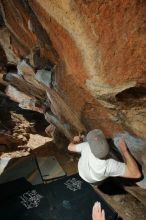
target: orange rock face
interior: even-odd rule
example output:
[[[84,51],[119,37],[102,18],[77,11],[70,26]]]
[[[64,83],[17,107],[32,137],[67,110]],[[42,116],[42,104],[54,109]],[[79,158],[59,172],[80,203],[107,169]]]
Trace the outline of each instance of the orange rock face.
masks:
[[[118,84],[126,83],[129,81],[136,80],[134,81],[138,82],[140,78],[145,84],[145,76],[146,62],[144,61],[146,57],[145,51],[146,41],[145,37],[146,23],[145,17],[146,7],[145,1],[140,2],[136,0],[117,1],[115,0],[107,2],[108,1],[86,1],[78,0],[74,2],[76,2],[77,8],[82,16],[84,17],[88,31],[95,35],[94,40],[100,52],[101,56],[101,63],[100,63],[102,71],[100,73],[100,77],[102,77],[103,81],[111,85],[116,86],[118,82]]]
[[[13,53],[19,57],[27,57],[31,64],[31,56],[35,49],[39,47],[40,56],[56,65],[54,69],[55,86],[48,89],[49,97],[54,113],[61,123],[69,124],[70,133],[73,134],[95,128],[101,128],[107,136],[112,136],[115,132],[122,131],[128,131],[144,138],[146,138],[145,130],[146,126],[146,108],[145,104],[146,92],[146,40],[145,36],[146,26],[146,5],[145,1],[132,0],[113,0],[109,1],[85,0],[53,0],[49,1],[45,0],[28,0],[28,3],[14,0],[2,0],[1,5],[5,24],[13,37]]]

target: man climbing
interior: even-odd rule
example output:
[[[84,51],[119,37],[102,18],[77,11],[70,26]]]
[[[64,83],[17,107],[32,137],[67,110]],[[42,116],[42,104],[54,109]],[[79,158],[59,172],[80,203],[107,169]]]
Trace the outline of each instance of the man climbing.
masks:
[[[124,162],[120,162],[110,158],[108,158],[109,154],[109,146],[106,141],[106,139],[104,140],[102,131],[98,129],[96,129],[91,131],[87,134],[86,141],[81,143],[81,137],[79,136],[75,136],[73,140],[68,146],[68,150],[73,152],[77,152],[81,154],[78,164],[79,175],[87,182],[92,183],[100,182],[110,176],[119,176],[127,178],[139,178],[141,177],[141,173],[135,160],[131,154],[124,140],[125,139],[120,139],[118,144],[122,155],[123,157]]]

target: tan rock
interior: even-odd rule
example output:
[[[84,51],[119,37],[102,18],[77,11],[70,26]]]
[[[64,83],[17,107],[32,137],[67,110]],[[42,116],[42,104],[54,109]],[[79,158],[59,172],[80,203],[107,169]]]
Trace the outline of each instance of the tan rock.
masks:
[[[13,49],[11,42],[11,34],[9,30],[7,29],[9,28],[4,27],[6,28],[2,28],[0,31],[0,45],[2,45],[3,49],[5,52],[7,58],[7,62],[11,63],[16,64],[18,60],[18,58],[14,52]]]
[[[98,128],[102,129],[107,137],[111,136],[116,132],[126,130],[145,138],[145,126],[146,122],[145,115],[146,79],[145,75],[146,65],[146,41],[145,34],[146,22],[145,17],[146,5],[144,1],[131,0],[123,1],[90,1],[76,0],[72,1],[54,0],[49,1],[39,0],[27,0],[28,4],[23,1],[15,1],[13,0],[7,1],[2,0],[1,5],[2,11],[6,26],[11,34],[13,50],[18,57],[26,57],[32,61],[30,63],[34,65],[33,59],[33,55],[37,50],[41,57],[45,57],[45,60],[49,59],[52,63],[56,65],[54,69],[54,76],[55,82],[52,88],[48,88],[47,92],[48,97],[45,96],[46,87],[40,88],[34,83],[35,70],[26,63],[21,64],[23,78],[19,79],[13,76],[16,80],[9,82],[15,86],[20,84],[19,88],[28,95],[39,98],[41,100],[48,99],[50,103],[53,114],[58,120],[58,124],[68,125],[63,131],[68,132],[67,136],[71,138],[73,135],[83,131],[88,131],[94,128]],[[138,92],[138,98],[135,98]]]

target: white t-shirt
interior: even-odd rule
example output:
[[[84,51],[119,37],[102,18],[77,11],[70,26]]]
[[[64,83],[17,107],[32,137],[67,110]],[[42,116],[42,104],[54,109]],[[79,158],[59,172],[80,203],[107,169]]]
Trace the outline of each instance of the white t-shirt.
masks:
[[[101,181],[110,176],[123,176],[125,169],[125,164],[121,162],[119,162],[113,159],[102,160],[95,157],[92,153],[89,146],[88,142],[84,142],[80,144],[76,144],[76,152],[81,153],[81,156],[79,160],[78,165],[79,175],[86,181],[90,183],[94,183],[100,181]]]

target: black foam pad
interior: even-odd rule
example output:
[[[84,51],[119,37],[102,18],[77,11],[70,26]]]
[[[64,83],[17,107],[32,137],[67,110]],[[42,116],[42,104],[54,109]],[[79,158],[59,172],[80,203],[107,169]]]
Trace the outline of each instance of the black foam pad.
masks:
[[[8,199],[9,198],[13,198],[13,196],[18,195],[22,192],[23,192],[31,188],[32,185],[24,178],[22,177],[23,178],[16,179],[16,180],[1,184],[0,185],[0,202],[4,202],[3,201]]]
[[[76,174],[53,182],[48,184],[43,184],[35,186],[31,189],[18,195],[8,199],[6,203],[1,206],[0,219],[11,220],[9,219],[30,220],[88,220],[92,220],[92,208],[95,202],[97,201],[101,202],[101,206],[105,209],[106,216],[106,220],[114,220],[117,218],[117,214],[105,200],[98,194],[94,190],[90,185],[84,181]],[[6,211],[9,210],[9,213]]]

